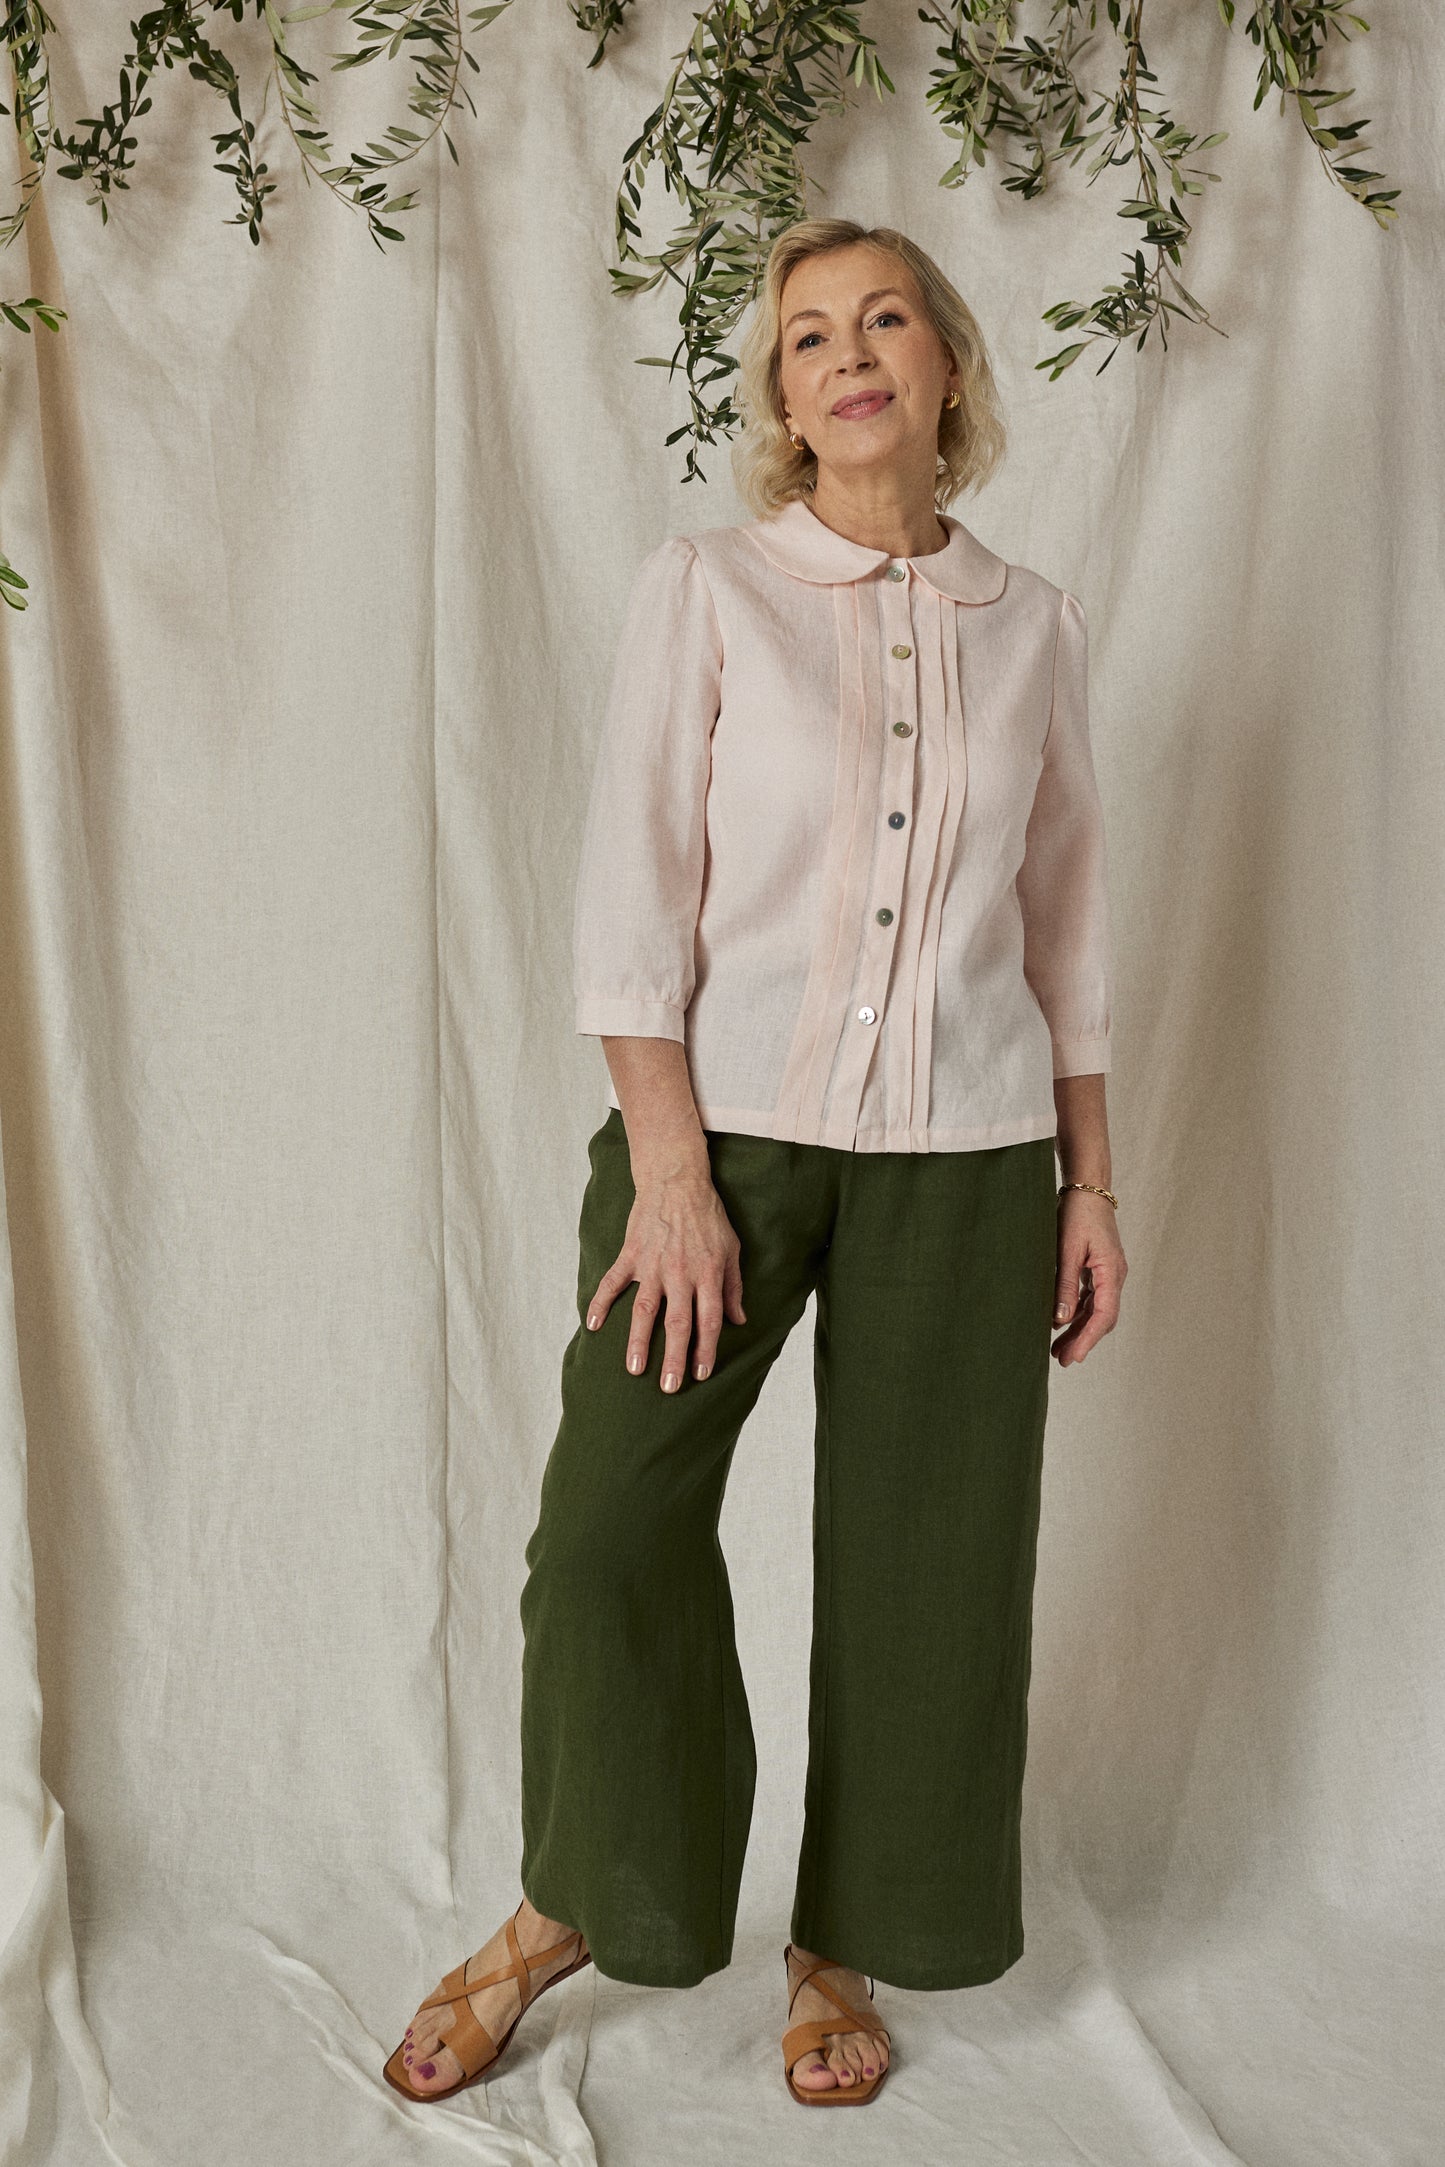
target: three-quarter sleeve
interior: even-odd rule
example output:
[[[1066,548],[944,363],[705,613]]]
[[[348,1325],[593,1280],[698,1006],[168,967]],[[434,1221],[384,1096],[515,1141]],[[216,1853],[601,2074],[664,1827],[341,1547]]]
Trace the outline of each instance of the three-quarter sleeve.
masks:
[[[684,1015],[695,984],[694,944],[705,870],[705,805],[711,762],[711,735],[720,707],[722,641],[712,597],[696,551],[686,536],[667,538],[644,559],[635,576],[616,653],[582,841],[574,911],[575,1029],[583,1034],[685,1038]]]
[[[1025,854],[1016,882],[1024,923],[1024,975],[1038,1000],[1052,1035],[1054,1077],[1109,1071],[1113,965],[1111,919],[1104,823],[1090,747],[1087,683],[1087,628],[1084,610],[1075,596],[1063,591],[1055,651],[1051,716],[1045,740],[1043,763],[1026,832]]]

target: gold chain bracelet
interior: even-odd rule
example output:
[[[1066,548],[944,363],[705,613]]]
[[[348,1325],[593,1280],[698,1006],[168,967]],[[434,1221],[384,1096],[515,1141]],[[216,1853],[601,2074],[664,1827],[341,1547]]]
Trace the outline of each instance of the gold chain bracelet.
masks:
[[[1111,1190],[1092,1184],[1081,1182],[1067,1182],[1060,1185],[1059,1194],[1068,1189],[1079,1189],[1088,1190],[1106,1197],[1114,1208],[1118,1210],[1118,1199]]]

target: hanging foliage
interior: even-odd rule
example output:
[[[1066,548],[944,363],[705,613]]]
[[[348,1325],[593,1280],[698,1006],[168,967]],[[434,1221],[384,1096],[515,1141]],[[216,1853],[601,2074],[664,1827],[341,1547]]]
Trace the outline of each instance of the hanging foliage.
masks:
[[[0,0],[10,70],[21,167],[15,206],[0,218],[0,246],[16,239],[46,170],[83,185],[104,221],[135,168],[138,134],[157,70],[182,68],[221,98],[233,123],[212,137],[215,168],[230,179],[239,206],[232,217],[259,246],[267,199],[277,190],[243,106],[239,71],[219,40],[225,25],[262,25],[270,51],[260,110],[274,87],[286,135],[303,170],[361,218],[378,249],[405,238],[399,220],[420,200],[398,174],[440,135],[457,162],[448,120],[458,103],[477,113],[464,70],[481,71],[467,40],[506,12],[511,0],[464,10],[457,0],[316,0],[279,12],[271,0],[164,0],[131,22],[114,101],[64,134],[51,121],[46,39],[57,27],[38,0]],[[689,416],[665,441],[687,440],[685,479],[703,477],[698,448],[732,432],[741,417],[725,386],[737,367],[725,344],[759,287],[768,250],[780,229],[807,214],[804,152],[817,126],[865,92],[895,94],[858,0],[709,0],[670,70],[659,101],[626,151],[616,201],[613,291],[625,298],[671,280],[677,287],[679,339],[672,355],[638,358],[686,376]],[[1056,301],[1042,315],[1067,341],[1034,365],[1055,379],[1093,346],[1104,368],[1127,338],[1141,350],[1154,330],[1166,350],[1171,315],[1218,329],[1178,275],[1192,228],[1183,205],[1220,175],[1192,162],[1226,139],[1221,130],[1198,137],[1173,119],[1144,52],[1142,0],[933,0],[916,12],[939,36],[924,100],[956,151],[939,184],[956,190],[994,158],[1001,186],[1029,201],[1046,190],[1055,165],[1084,163],[1088,184],[1113,167],[1126,176],[1117,215],[1131,227],[1122,276],[1086,302]],[[1359,160],[1367,121],[1338,113],[1354,92],[1321,83],[1329,43],[1370,26],[1342,0],[1260,0],[1240,21],[1260,53],[1254,108],[1273,90],[1311,135],[1327,175],[1387,227],[1399,193]],[[409,71],[403,102],[409,119],[339,156],[320,110],[316,76],[291,49],[290,27],[329,15],[343,17],[350,43],[330,56],[333,73],[385,61]],[[654,165],[679,206],[677,224],[656,253],[641,250],[644,179]],[[600,66],[630,0],[568,0],[576,25],[595,41],[587,67]],[[55,332],[65,312],[34,296],[0,302],[5,323],[28,336],[36,322]],[[23,609],[26,581],[0,554],[0,599]],[[1226,31],[1236,23],[1236,0],[1213,0]],[[1037,32],[1018,28],[1026,14],[1043,17]],[[1085,65],[1115,75],[1085,84]]]

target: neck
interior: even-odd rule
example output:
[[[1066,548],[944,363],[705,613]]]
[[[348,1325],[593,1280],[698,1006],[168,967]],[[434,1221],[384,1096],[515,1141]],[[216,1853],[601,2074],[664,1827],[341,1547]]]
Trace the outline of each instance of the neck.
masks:
[[[865,547],[884,550],[897,558],[931,554],[946,547],[950,537],[935,508],[930,491],[884,479],[871,485],[867,479],[841,481],[824,469],[820,471],[811,501],[811,510],[828,528]]]

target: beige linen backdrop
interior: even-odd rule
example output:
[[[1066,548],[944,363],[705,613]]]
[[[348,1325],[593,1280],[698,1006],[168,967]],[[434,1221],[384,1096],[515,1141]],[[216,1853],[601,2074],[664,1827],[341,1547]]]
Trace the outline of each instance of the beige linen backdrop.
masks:
[[[1404,205],[1393,237],[1329,186],[1300,127],[1252,104],[1255,50],[1203,1],[1151,14],[1147,46],[1185,126],[1230,128],[1184,273],[1223,325],[1047,383],[1042,308],[1118,274],[1122,173],[1024,205],[985,176],[939,191],[951,155],[922,101],[935,35],[896,0],[869,13],[900,95],[824,131],[814,208],[907,228],[960,283],[990,335],[1013,439],[1007,465],[961,518],[1083,599],[1120,956],[1110,1114],[1129,1274],[1122,1327],[1079,1369],[1052,1373],[1026,1791],[1026,1955],[995,1984],[936,1996],[880,1989],[897,2068],[867,2117],[808,2117],[785,2096],[777,2044],[804,1769],[811,1459],[810,1313],[786,1348],[738,1454],[723,1522],[762,1763],[734,1963],[690,1993],[578,1976],[536,2009],[495,2083],[431,2110],[400,2101],[379,2073],[416,2000],[517,1902],[519,1593],[575,1302],[577,1212],[607,1082],[599,1046],[571,1028],[571,888],[612,647],[635,563],[664,534],[744,517],[719,448],[705,484],[680,484],[683,388],[632,357],[672,350],[674,288],[623,306],[606,280],[617,169],[693,19],[679,7],[638,8],[603,67],[562,6],[511,12],[478,40],[480,123],[455,118],[461,165],[430,152],[405,245],[380,255],[356,217],[298,176],[271,96],[259,145],[281,187],[253,249],[208,158],[225,112],[180,72],[156,78],[134,183],[105,228],[74,185],[52,181],[4,278],[71,311],[63,334],[5,341],[0,542],[33,582],[29,614],[4,616],[0,840],[4,1641],[0,1677],[0,2158],[27,2167],[373,2167],[381,2161],[728,2167],[809,2159],[1031,2167],[1437,2167],[1442,2155],[1440,1259],[1442,1015],[1441,32],[1424,4],[1369,9],[1375,32],[1336,58]],[[125,12],[68,8],[51,54],[69,119],[112,99]],[[341,145],[403,113],[373,69],[323,80]],[[317,67],[338,38],[325,21],[292,32]]]

